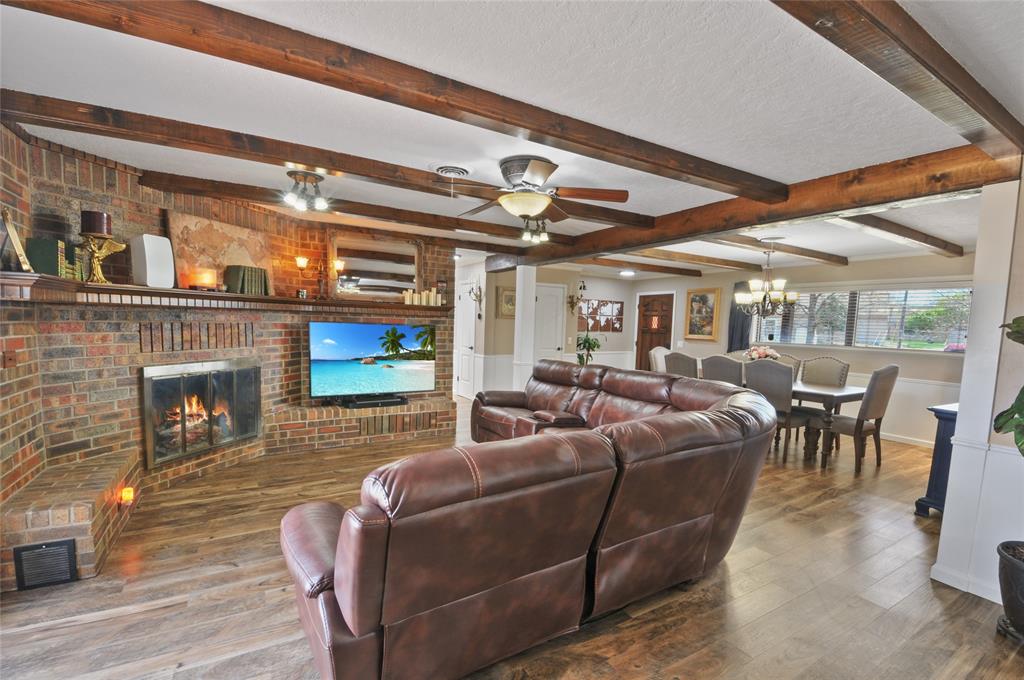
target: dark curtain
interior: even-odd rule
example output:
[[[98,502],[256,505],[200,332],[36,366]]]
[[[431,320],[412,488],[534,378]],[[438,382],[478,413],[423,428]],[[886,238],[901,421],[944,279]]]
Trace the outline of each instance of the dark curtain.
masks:
[[[750,345],[749,341],[752,321],[752,317],[743,312],[735,303],[734,295],[730,295],[730,310],[728,330],[728,341],[727,352],[748,349]],[[745,281],[735,283],[733,292],[749,292],[749,285]]]

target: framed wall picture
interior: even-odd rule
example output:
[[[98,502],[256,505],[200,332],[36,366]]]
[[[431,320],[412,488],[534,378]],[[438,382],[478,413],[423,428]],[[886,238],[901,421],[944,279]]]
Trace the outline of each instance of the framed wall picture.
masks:
[[[684,338],[690,340],[702,340],[715,341],[718,337],[718,328],[720,301],[720,288],[688,289],[685,299],[685,315]]]
[[[0,219],[3,223],[0,232],[0,255],[10,243],[22,272],[32,273],[33,269],[29,261],[25,250],[11,218],[9,210],[5,207],[0,212]]]
[[[496,305],[496,318],[503,319],[515,319],[516,297],[516,291],[514,287],[497,286]]]

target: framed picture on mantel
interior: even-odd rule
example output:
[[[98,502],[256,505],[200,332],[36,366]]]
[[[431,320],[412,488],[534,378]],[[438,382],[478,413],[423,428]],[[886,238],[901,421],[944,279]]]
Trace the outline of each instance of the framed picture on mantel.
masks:
[[[688,340],[701,340],[716,341],[718,337],[718,329],[720,288],[688,289],[685,298],[686,302],[685,315],[684,338]]]

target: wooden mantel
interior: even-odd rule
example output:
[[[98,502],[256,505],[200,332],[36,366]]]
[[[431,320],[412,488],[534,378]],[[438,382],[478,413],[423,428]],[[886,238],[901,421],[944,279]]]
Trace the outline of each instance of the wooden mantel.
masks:
[[[447,316],[453,309],[452,305],[437,306],[409,305],[393,301],[347,298],[336,298],[322,300],[197,291],[184,289],[164,289],[130,285],[105,285],[85,283],[44,274],[9,272],[0,272],[0,300],[53,304],[77,304],[172,307],[209,309],[268,310],[323,313],[342,312],[350,309],[365,310],[379,310],[383,313],[407,316]]]

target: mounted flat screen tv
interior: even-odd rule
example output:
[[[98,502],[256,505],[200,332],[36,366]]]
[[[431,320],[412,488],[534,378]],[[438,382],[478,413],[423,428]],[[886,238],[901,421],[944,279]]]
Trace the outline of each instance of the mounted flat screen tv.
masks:
[[[345,397],[357,395],[397,394],[435,390],[435,327],[429,324],[413,325],[325,322],[309,322],[310,397]]]

